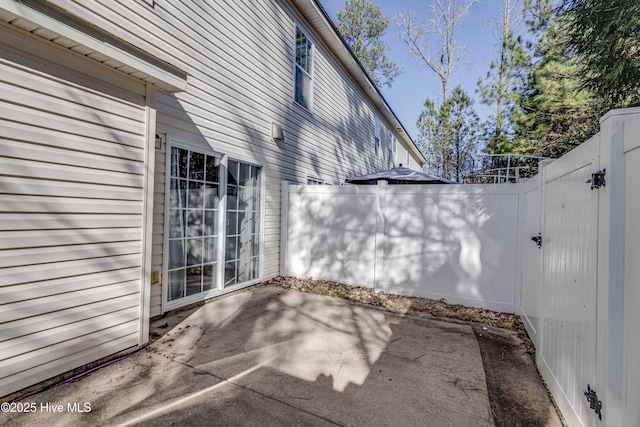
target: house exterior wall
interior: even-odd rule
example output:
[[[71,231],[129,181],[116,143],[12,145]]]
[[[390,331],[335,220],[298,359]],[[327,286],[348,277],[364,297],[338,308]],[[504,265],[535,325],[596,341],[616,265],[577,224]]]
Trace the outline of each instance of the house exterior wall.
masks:
[[[91,2],[64,0],[51,0],[50,3],[86,21],[155,57],[179,68],[189,75],[187,91],[173,94],[158,92],[157,132],[166,135],[165,144],[156,154],[156,185],[154,213],[153,271],[160,274],[160,283],[153,284],[151,290],[151,316],[164,312],[162,290],[167,287],[164,230],[167,144],[179,143],[195,149],[242,159],[262,165],[265,178],[263,249],[263,279],[280,274],[280,183],[284,180],[294,183],[306,183],[309,176],[330,184],[342,184],[347,176],[363,174],[400,164],[419,170],[421,159],[413,152],[407,155],[412,145],[406,137],[398,134],[395,153],[388,151],[388,140],[395,132],[396,124],[390,123],[377,108],[371,97],[379,95],[365,92],[353,78],[338,57],[324,41],[322,31],[303,16],[293,3],[278,0],[195,2],[189,1],[155,2],[154,8],[141,0],[129,1]],[[313,43],[313,91],[311,108],[307,110],[294,102],[295,25],[300,27]],[[285,141],[276,144],[271,138],[271,123],[282,126]],[[382,138],[376,154],[375,141],[375,118],[380,118]]]
[[[279,275],[280,233],[280,182],[305,183],[310,176],[331,184],[341,184],[347,176],[386,168],[392,161],[384,139],[375,150],[376,116],[386,139],[398,127],[380,95],[372,88],[362,88],[363,74],[354,77],[353,65],[344,66],[345,52],[325,40],[332,27],[307,20],[294,4],[313,9],[315,2],[243,1],[192,2],[188,1],[156,2],[152,8],[143,0],[95,2],[65,0],[10,2],[0,5],[1,30],[14,35],[1,38],[9,49],[3,51],[2,66],[15,69],[2,100],[12,105],[1,118],[13,123],[4,129],[29,128],[35,139],[24,142],[12,135],[0,154],[6,161],[0,194],[24,214],[4,213],[0,238],[8,251],[2,266],[11,272],[0,285],[3,300],[13,304],[10,318],[1,344],[13,343],[30,357],[16,359],[13,353],[1,360],[6,393],[147,341],[148,316],[158,315],[177,305],[167,306],[167,211],[170,153],[173,146],[218,156],[226,168],[235,159],[261,168],[262,177],[259,190],[260,275],[229,290]],[[81,334],[100,334],[92,349],[24,338],[19,331],[48,335],[35,325],[58,325],[61,317],[37,312],[26,317],[23,304],[11,291],[43,280],[50,286],[38,287],[43,311],[51,301],[59,311],[76,301],[96,305],[105,316],[85,321],[93,310],[75,307],[75,326],[63,325],[63,337],[74,342]],[[301,28],[313,43],[313,91],[311,107],[307,110],[294,102],[295,26]],[[43,206],[53,196],[66,226],[38,240],[36,227],[49,227]],[[14,263],[25,254],[52,267],[33,276],[34,266]],[[42,140],[40,119],[56,124],[59,138]],[[411,151],[416,165],[422,159],[410,140],[400,135],[396,147]],[[33,64],[44,75],[11,64],[11,55]],[[284,128],[284,141],[276,143],[271,137],[272,122]],[[27,179],[19,169],[32,167],[36,175]],[[11,377],[19,366],[35,373]],[[71,273],[76,279],[58,278],[56,271]],[[162,138],[160,146],[153,150],[154,132]],[[16,104],[25,111],[21,117],[15,116]],[[19,178],[3,178],[13,169]],[[29,160],[19,151],[29,147]],[[22,182],[42,177],[42,183]],[[25,238],[10,248],[16,236]],[[55,351],[33,347],[42,344]],[[90,287],[74,289],[74,283]]]
[[[141,344],[144,255],[143,223],[144,219],[146,134],[148,99],[145,84],[102,65],[89,62],[81,56],[52,45],[41,38],[0,23],[0,129],[0,271],[0,395],[7,394],[109,355]]]
[[[153,211],[152,261],[151,262],[151,271],[155,273],[150,282],[150,317],[156,316],[162,313],[163,301],[162,302],[163,295],[162,276],[164,261],[165,236],[164,229],[165,207],[166,171],[166,138],[162,134],[163,141],[160,149],[155,150],[154,198]]]

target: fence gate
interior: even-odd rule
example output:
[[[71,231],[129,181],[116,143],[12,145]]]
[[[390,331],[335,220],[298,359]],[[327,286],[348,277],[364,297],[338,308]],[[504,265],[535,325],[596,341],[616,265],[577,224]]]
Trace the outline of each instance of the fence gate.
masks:
[[[598,165],[593,164],[593,148],[599,141],[595,138],[586,142],[563,158],[563,162],[557,162],[548,166],[543,174],[544,185],[544,221],[542,235],[543,265],[542,280],[543,287],[542,310],[544,329],[540,351],[541,369],[548,371],[552,389],[556,389],[555,396],[564,396],[557,402],[571,425],[594,425],[594,415],[583,393],[588,384],[594,384],[596,372],[596,301],[597,279],[598,195],[587,182]]]
[[[541,301],[540,277],[542,252],[541,221],[541,176],[539,174],[524,184],[521,216],[522,220],[520,241],[521,259],[521,269],[522,285],[520,303],[520,314],[530,336],[536,347],[540,348],[539,333],[541,313],[540,305]]]

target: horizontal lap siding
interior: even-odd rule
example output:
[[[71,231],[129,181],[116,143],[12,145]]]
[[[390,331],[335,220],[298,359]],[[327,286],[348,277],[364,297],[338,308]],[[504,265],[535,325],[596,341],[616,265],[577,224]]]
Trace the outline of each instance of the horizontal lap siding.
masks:
[[[293,49],[294,21],[280,10],[275,11],[265,2],[245,6],[254,13],[248,17],[243,7],[221,7],[214,10],[190,9],[199,13],[195,19],[206,19],[211,25],[191,25],[207,35],[211,50],[207,59],[192,63],[190,87],[187,93],[159,96],[158,129],[180,140],[208,145],[224,153],[237,154],[255,159],[266,166],[265,278],[279,274],[280,216],[280,181],[305,182],[308,175],[325,179],[329,183],[340,183],[350,174],[386,167],[385,142],[381,141],[381,150],[377,162],[373,153],[374,117],[371,108],[321,46],[316,43],[313,114],[293,104]],[[285,142],[279,146],[270,141],[269,128],[271,121],[281,124],[285,131]],[[183,16],[190,10],[177,6],[169,11],[181,22],[189,22],[193,17]],[[267,38],[248,45],[247,37],[239,39],[238,34],[254,34],[257,30]],[[193,43],[194,39],[176,29],[176,45]],[[198,58],[200,53],[191,53],[192,58]]]
[[[79,0],[53,0],[51,2],[163,60],[181,68],[189,74],[187,91],[174,94],[158,93],[157,130],[173,140],[258,162],[265,166],[266,186],[264,278],[279,274],[280,234],[280,184],[282,180],[304,183],[308,175],[323,179],[328,183],[341,183],[349,175],[367,173],[389,166],[388,138],[382,138],[379,155],[374,154],[374,108],[337,60],[322,44],[307,22],[285,2],[270,0],[252,1],[246,0],[203,2],[181,1],[157,2],[152,9],[143,2],[103,0],[89,3]],[[294,42],[295,22],[299,23],[315,43],[314,64],[313,111],[309,112],[294,103]],[[159,270],[162,262],[163,225],[154,229],[153,270]],[[164,197],[156,190],[153,221],[164,221]],[[270,138],[271,121],[281,125],[285,134],[285,142],[276,145]],[[156,186],[165,184],[164,150],[156,160]],[[153,285],[151,315],[159,314],[161,309],[160,286]],[[382,120],[384,134],[395,126]]]
[[[138,344],[140,303],[144,164],[145,90],[143,85],[47,43],[2,26],[0,30],[0,196],[0,395],[7,394]]]

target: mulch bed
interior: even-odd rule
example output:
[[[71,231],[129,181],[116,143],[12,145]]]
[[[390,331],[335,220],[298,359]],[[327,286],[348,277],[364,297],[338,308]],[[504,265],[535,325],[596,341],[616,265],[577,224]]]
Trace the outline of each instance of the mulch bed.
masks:
[[[436,300],[427,298],[413,297],[377,292],[370,288],[348,285],[331,281],[306,278],[288,277],[279,276],[268,281],[264,284],[279,286],[283,288],[304,292],[341,298],[354,302],[387,307],[387,308],[404,312],[408,311],[425,312],[435,316],[474,322],[511,330],[515,331],[523,343],[528,353],[535,363],[535,348],[526,331],[520,317],[514,314],[497,312],[480,308],[469,307],[458,304],[449,304],[443,299]]]

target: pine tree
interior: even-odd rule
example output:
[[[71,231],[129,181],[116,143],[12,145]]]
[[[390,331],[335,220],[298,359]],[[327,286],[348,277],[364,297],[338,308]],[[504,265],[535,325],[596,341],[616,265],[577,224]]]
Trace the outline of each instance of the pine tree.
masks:
[[[460,182],[466,174],[472,171],[474,167],[474,159],[477,153],[478,126],[479,118],[472,107],[474,102],[461,87],[457,86],[452,92],[450,97],[438,107],[434,101],[430,99],[425,100],[424,109],[418,120],[419,140],[420,147],[427,160],[427,167],[430,172]]]
[[[586,140],[597,131],[598,120],[601,110],[590,92],[581,88],[579,58],[569,54],[565,47],[564,37],[567,33],[567,21],[554,14],[552,0],[540,0],[533,2],[527,2],[526,6],[532,19],[528,22],[530,30],[536,37],[532,47],[532,62],[522,69],[521,84],[514,93],[515,107],[511,115],[515,130],[514,145],[514,152],[552,157],[558,157]]]
[[[568,22],[565,43],[572,53],[578,58],[582,77],[582,86],[589,90],[604,103],[607,109],[640,104],[640,2],[636,0],[565,0],[560,14]]]
[[[498,33],[499,55],[498,61],[492,61],[490,68],[485,77],[478,79],[478,91],[482,103],[492,108],[494,112],[483,125],[484,129],[484,139],[486,143],[485,151],[492,154],[501,154],[513,152],[511,124],[509,117],[514,106],[512,93],[516,80],[517,68],[528,63],[529,59],[522,38],[516,34],[515,28],[518,20],[518,12],[519,0],[504,0],[502,15],[500,21],[491,24]]]
[[[337,27],[349,47],[377,87],[383,84],[390,88],[392,83],[401,72],[400,68],[394,63],[388,59],[386,52],[390,50],[390,46],[382,39],[390,23],[390,19],[383,16],[379,5],[375,5],[365,0],[347,0],[344,11],[337,12],[338,23]]]
[[[406,44],[412,57],[423,63],[440,78],[442,90],[441,101],[439,107],[434,100],[427,98],[417,124],[420,134],[420,144],[427,159],[429,170],[451,180],[452,176],[460,177],[468,156],[460,154],[469,151],[454,145],[468,140],[468,138],[456,140],[456,125],[453,121],[456,107],[461,107],[458,113],[471,114],[463,119],[463,123],[473,121],[475,113],[470,104],[462,108],[458,103],[466,102],[461,95],[462,89],[456,87],[457,94],[455,100],[449,88],[454,73],[462,62],[463,49],[455,34],[459,25],[468,14],[471,7],[478,0],[436,0],[430,5],[431,15],[428,22],[417,22],[413,12],[401,12],[396,18],[398,29],[398,35]]]
[[[450,120],[452,137],[453,165],[452,177],[458,182],[462,182],[463,177],[474,170],[474,162],[477,152],[477,142],[479,134],[479,117],[473,109],[474,102],[459,85],[453,91],[452,95],[449,101],[449,106],[445,107],[450,109]]]

